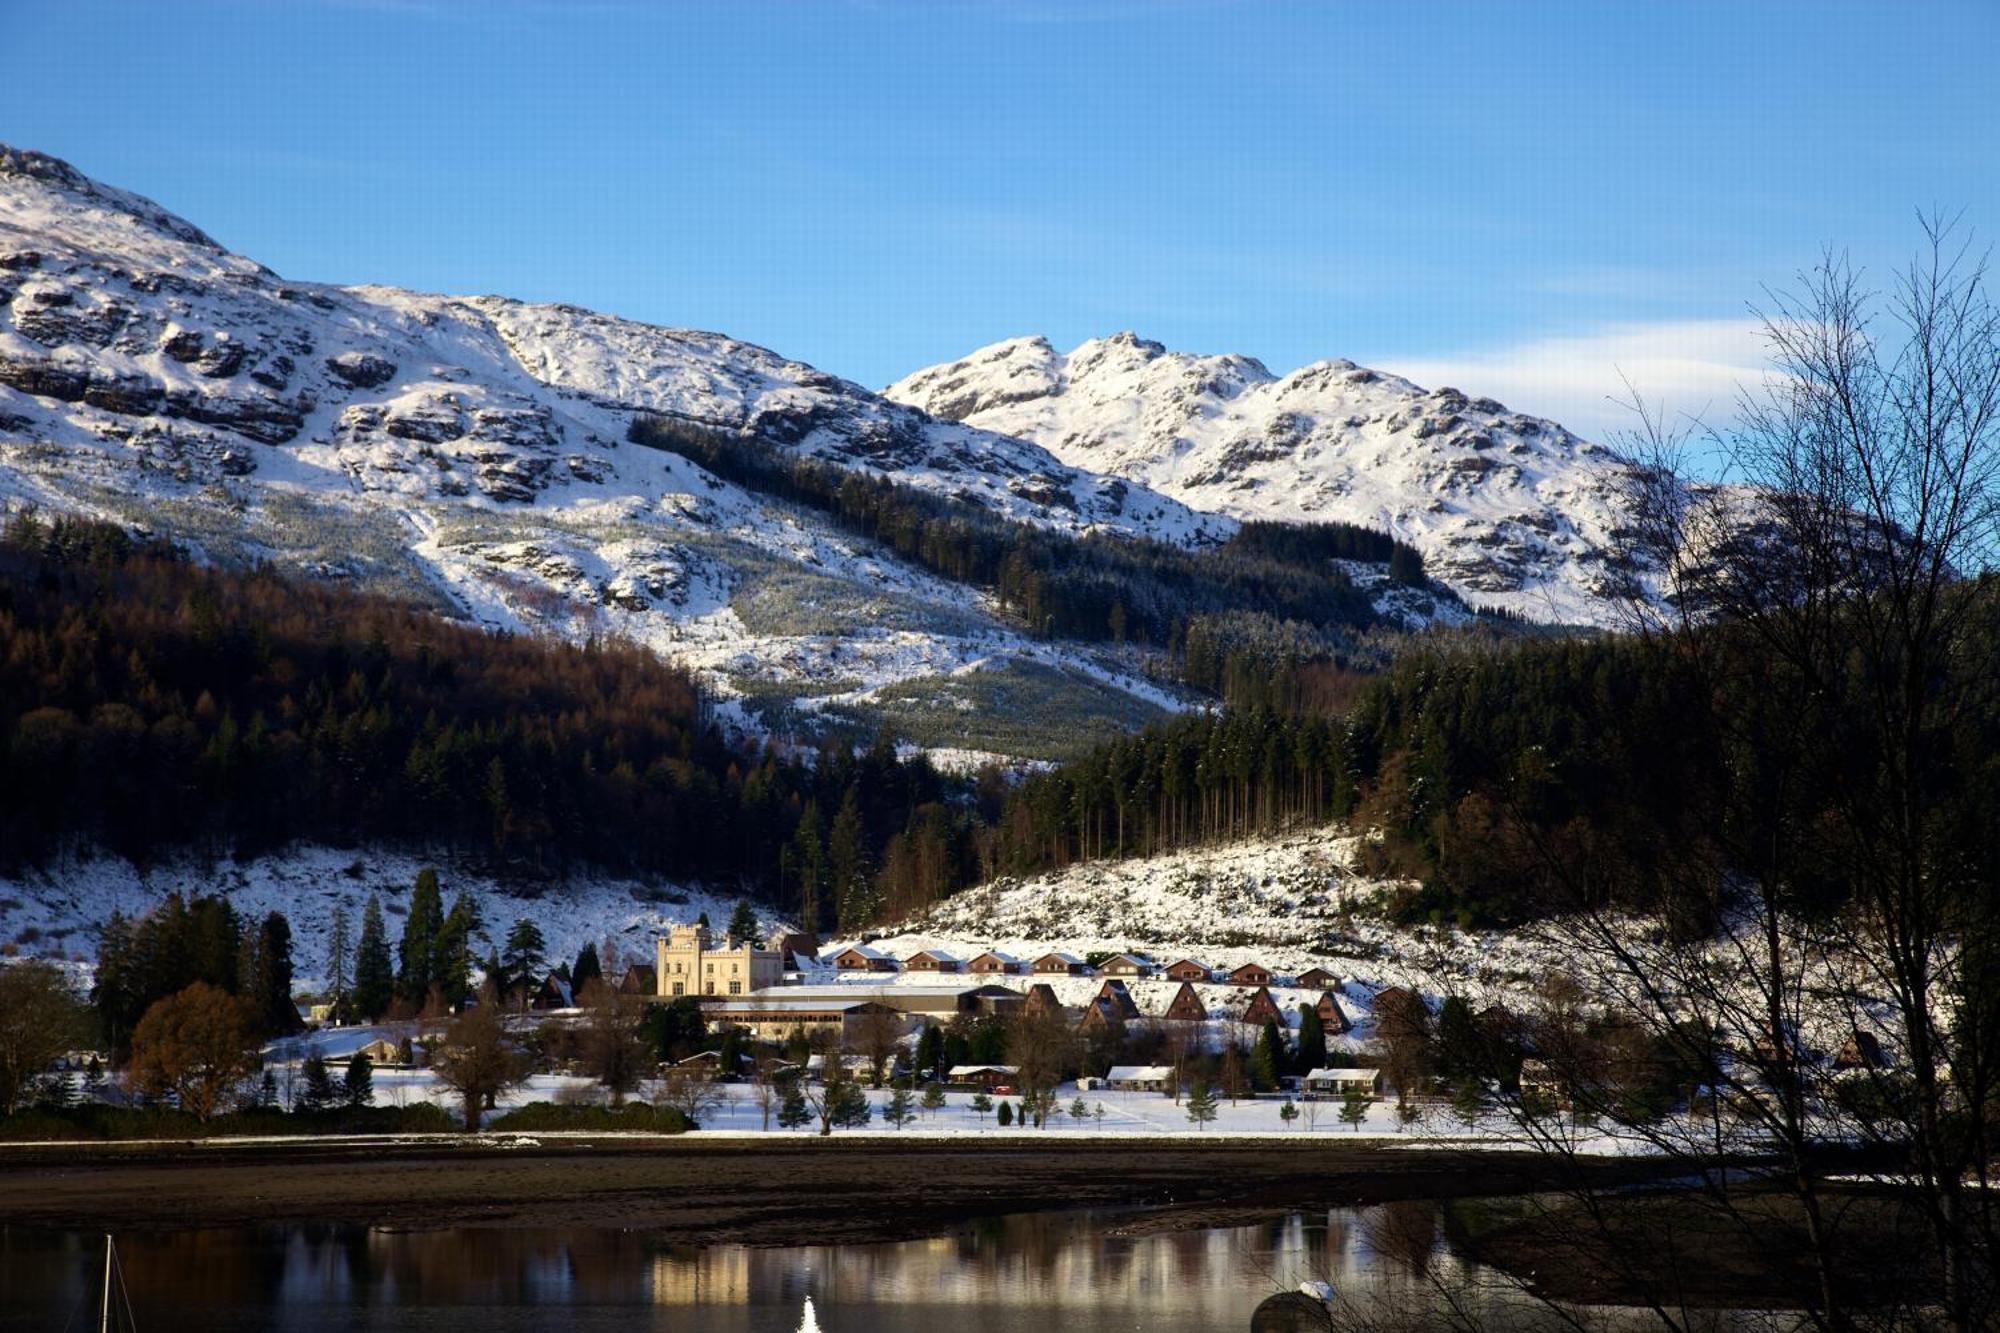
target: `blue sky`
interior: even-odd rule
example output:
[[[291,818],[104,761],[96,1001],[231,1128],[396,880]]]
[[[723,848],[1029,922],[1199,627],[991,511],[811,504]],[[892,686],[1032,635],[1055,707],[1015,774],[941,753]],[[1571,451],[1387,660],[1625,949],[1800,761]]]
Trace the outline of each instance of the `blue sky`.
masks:
[[[1463,4],[1262,4],[1091,0],[661,4],[445,0],[113,4],[0,0],[0,139],[54,153],[105,180],[148,194],[287,276],[566,301],[653,321],[722,330],[872,385],[1007,336],[1042,331],[1062,346],[1127,327],[1186,350],[1255,354],[1277,371],[1338,355],[1491,394],[1601,435],[1618,424],[1616,369],[1681,412],[1725,406],[1732,379],[1759,359],[1745,307],[1834,244],[1879,274],[1909,251],[1920,206],[1960,211],[1983,238],[2000,233],[2000,7],[1991,3]]]

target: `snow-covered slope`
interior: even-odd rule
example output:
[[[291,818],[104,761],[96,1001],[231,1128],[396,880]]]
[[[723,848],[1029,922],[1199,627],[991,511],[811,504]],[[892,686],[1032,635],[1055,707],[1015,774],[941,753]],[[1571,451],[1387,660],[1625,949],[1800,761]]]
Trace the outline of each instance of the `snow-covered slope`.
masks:
[[[726,692],[862,707],[877,688],[1047,660],[963,588],[928,576],[802,512],[768,504],[673,455],[628,443],[626,430],[641,412],[689,419],[1067,532],[1104,529],[1193,544],[1224,536],[1235,526],[1135,485],[1066,466],[1036,444],[928,416],[774,353],[716,334],[660,328],[567,307],[287,281],[146,200],[99,184],[52,157],[0,146],[0,504],[86,512],[177,536],[217,560],[264,559],[391,588],[498,626],[580,635],[617,632],[700,667]],[[1118,672],[1072,651],[1058,665],[1130,705]]]
[[[1340,360],[1318,362],[1280,378],[1247,356],[1191,356],[1124,332],[1062,353],[1040,337],[1015,338],[911,375],[884,393],[940,417],[1031,439],[1073,465],[1127,477],[1198,507],[1244,519],[1350,522],[1387,530],[1423,552],[1430,572],[1477,606],[1503,608],[1543,621],[1608,624],[1645,579],[1619,556],[1619,529],[1629,521],[1620,482],[1631,465],[1619,455],[1560,426],[1448,388],[1426,391],[1405,380]]]

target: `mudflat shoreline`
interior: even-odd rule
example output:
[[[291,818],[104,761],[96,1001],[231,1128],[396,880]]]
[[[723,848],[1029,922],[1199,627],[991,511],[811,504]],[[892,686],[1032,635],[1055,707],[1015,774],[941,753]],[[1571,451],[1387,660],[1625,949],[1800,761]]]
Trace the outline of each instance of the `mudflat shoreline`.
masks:
[[[295,1222],[334,1222],[394,1228],[588,1226],[643,1228],[673,1242],[774,1245],[898,1239],[940,1234],[972,1218],[1081,1206],[1149,1209],[1148,1226],[1171,1228],[1243,1223],[1300,1209],[1407,1199],[1518,1193],[1556,1185],[1556,1164],[1520,1153],[1331,1139],[1141,1142],[1023,1137],[1001,1139],[599,1137],[97,1143],[0,1147],[0,1223],[96,1229],[157,1229]],[[1608,1157],[1587,1166],[1606,1184],[1658,1177],[1662,1166]]]

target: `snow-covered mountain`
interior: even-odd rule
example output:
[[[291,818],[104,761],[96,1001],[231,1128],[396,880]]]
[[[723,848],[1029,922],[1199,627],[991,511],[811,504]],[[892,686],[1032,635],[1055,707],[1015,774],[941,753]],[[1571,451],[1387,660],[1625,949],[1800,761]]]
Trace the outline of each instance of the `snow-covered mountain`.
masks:
[[[390,588],[494,625],[580,636],[614,631],[696,666],[726,695],[795,707],[867,710],[890,685],[904,706],[937,683],[993,672],[1057,672],[1099,714],[1155,709],[1163,699],[1093,653],[1024,640],[975,593],[911,567],[815,518],[723,483],[681,457],[629,443],[627,429],[642,412],[681,418],[982,505],[988,511],[1066,531],[1110,530],[1192,545],[1226,536],[1236,526],[1131,483],[1067,466],[1036,444],[933,417],[797,362],[721,335],[656,327],[569,307],[288,281],[149,201],[95,182],[60,160],[0,145],[0,508],[30,503],[166,532],[218,560],[261,559]]]
[[[1430,573],[1479,606],[1507,609],[1544,622],[1612,623],[1644,576],[1619,555],[1621,528],[1629,522],[1621,483],[1631,465],[1624,458],[1557,425],[1448,388],[1427,391],[1401,378],[1338,360],[1319,362],[1278,378],[1252,357],[1190,355],[1122,332],[1061,353],[1042,337],[1017,338],[986,347],[961,360],[920,371],[887,388],[886,395],[936,416],[1034,440],[1071,465],[1121,475],[1202,509],[1245,519],[1348,522],[1384,529],[1420,549]]]

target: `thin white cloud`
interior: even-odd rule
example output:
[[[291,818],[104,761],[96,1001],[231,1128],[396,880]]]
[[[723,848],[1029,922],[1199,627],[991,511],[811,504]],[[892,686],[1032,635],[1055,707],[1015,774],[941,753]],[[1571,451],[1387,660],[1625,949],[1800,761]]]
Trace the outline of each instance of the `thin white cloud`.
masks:
[[[1516,410],[1556,420],[1586,438],[1608,440],[1638,425],[1629,403],[1632,390],[1672,422],[1695,418],[1718,426],[1733,418],[1742,388],[1758,386],[1770,372],[1762,323],[1747,318],[1610,324],[1584,334],[1541,337],[1516,344],[1437,357],[1377,358],[1376,365],[1431,388],[1449,385],[1475,395],[1496,398]]]

